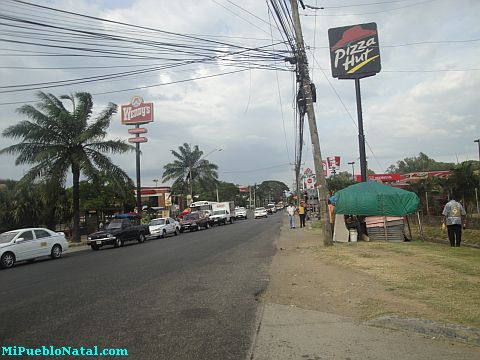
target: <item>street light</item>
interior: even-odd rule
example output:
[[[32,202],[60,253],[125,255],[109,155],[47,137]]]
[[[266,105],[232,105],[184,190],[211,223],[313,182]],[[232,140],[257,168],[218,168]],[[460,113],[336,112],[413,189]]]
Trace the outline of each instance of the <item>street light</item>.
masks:
[[[349,165],[352,165],[352,180],[355,181],[354,170],[354,166],[355,162],[354,161],[352,162],[348,162]]]
[[[193,202],[193,189],[192,168],[200,161],[204,159],[210,155],[211,154],[218,151],[219,152],[223,150],[223,149],[219,148],[221,149],[215,149],[211,151],[197,160],[196,162],[189,167],[189,172],[190,190],[190,196]],[[217,199],[218,197],[218,189],[217,191]]]
[[[158,187],[158,181],[160,180],[156,179],[151,180],[155,183],[155,187]]]

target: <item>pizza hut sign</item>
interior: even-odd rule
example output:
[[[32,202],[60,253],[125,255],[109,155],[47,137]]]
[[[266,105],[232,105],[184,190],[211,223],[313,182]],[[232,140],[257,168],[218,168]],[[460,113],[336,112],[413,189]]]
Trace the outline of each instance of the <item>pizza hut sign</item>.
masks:
[[[121,106],[121,120],[122,124],[127,125],[135,125],[153,122],[153,118],[154,108],[153,103],[144,103],[143,98],[139,96],[134,96],[132,99],[130,104]]]
[[[374,75],[381,70],[380,56],[378,36],[376,23],[369,23],[328,29],[332,73],[333,77],[342,79],[357,78]]]

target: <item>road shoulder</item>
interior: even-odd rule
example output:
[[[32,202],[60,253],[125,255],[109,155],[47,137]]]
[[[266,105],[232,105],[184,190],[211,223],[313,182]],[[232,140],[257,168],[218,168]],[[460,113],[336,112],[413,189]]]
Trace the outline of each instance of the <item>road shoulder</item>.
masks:
[[[384,293],[386,301],[394,301],[381,285],[374,283],[364,274],[350,272],[338,266],[320,262],[315,254],[323,245],[319,232],[302,229],[289,229],[285,219],[279,239],[276,243],[277,253],[273,259],[270,271],[270,283],[264,296],[257,334],[250,359],[291,359],[295,358],[312,359],[338,358],[401,359],[433,358],[438,359],[478,359],[480,354],[480,348],[454,341],[448,335],[450,330],[444,331],[444,336],[437,336],[435,323],[429,323],[434,331],[415,331],[424,327],[410,328],[404,327],[401,320],[396,322],[387,320],[367,323],[360,312],[365,297],[365,293],[374,289],[379,295]],[[404,306],[411,306],[407,301]]]

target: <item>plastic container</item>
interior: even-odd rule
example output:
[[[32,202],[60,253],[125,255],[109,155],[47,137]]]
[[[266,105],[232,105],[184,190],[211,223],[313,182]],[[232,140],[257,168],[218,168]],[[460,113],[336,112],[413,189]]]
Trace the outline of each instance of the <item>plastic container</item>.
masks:
[[[357,242],[358,234],[356,229],[351,229],[350,228],[349,233],[350,242]]]

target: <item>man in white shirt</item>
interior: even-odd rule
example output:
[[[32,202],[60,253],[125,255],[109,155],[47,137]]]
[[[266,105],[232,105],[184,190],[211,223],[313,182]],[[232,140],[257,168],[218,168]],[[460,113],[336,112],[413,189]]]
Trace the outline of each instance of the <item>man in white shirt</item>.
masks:
[[[296,228],[295,227],[295,216],[296,208],[291,202],[287,208],[287,213],[289,217],[290,227],[292,229]]]

